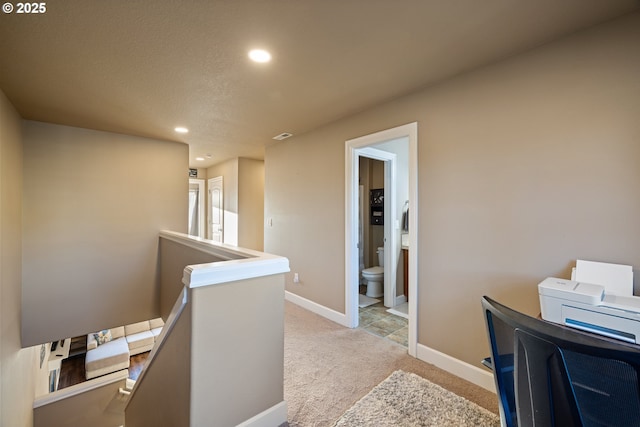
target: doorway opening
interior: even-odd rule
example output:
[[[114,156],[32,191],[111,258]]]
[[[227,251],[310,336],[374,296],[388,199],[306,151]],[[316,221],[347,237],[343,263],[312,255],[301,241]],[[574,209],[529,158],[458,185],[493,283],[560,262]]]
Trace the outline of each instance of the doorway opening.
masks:
[[[208,193],[209,207],[208,212],[209,216],[208,225],[208,238],[218,243],[223,243],[224,233],[224,222],[223,189],[223,176],[218,176],[208,180]]]
[[[205,204],[204,199],[204,179],[196,179],[190,178],[189,183],[188,228],[188,234],[191,235],[203,238],[205,237],[205,231],[204,208]]]
[[[360,167],[361,159],[366,158],[384,162],[384,306],[394,308],[408,300],[406,307],[408,318],[408,349],[410,355],[415,356],[417,344],[417,220],[417,122],[405,125],[346,141],[345,238],[346,251],[345,280],[345,309],[348,326],[357,327],[359,323],[359,294],[362,278],[360,200]],[[398,175],[402,175],[406,182],[402,185],[398,185]],[[408,286],[405,292],[402,276],[407,277]],[[363,197],[365,204],[370,204],[370,195]],[[371,220],[371,216],[361,223],[366,226]],[[408,262],[405,272],[403,254]],[[407,249],[406,255],[401,252],[402,248]]]
[[[363,191],[359,198],[363,202],[358,214],[358,234],[359,278],[360,284],[366,286],[365,295],[370,298],[384,298],[384,307],[394,307],[398,304],[396,298],[397,290],[397,238],[394,225],[397,221],[396,203],[397,185],[396,167],[397,157],[395,153],[382,149],[369,147],[357,150],[358,162],[358,182]],[[378,276],[382,276],[383,283],[377,284]]]

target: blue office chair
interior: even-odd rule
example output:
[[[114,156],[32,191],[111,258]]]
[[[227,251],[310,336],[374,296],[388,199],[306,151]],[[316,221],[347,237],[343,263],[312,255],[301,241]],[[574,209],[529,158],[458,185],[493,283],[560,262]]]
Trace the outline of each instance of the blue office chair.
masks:
[[[503,426],[539,427],[606,426],[640,426],[640,346],[585,332],[526,316],[494,301],[485,296],[482,301],[491,350],[491,362],[499,398],[500,414]]]

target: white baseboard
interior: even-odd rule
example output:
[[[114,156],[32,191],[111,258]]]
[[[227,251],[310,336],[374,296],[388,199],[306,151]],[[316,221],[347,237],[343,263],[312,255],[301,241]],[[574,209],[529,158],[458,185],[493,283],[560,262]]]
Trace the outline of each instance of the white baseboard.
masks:
[[[285,299],[310,311],[346,327],[350,327],[347,321],[346,315],[316,303],[291,292],[285,290]]]
[[[493,374],[481,368],[477,367],[421,344],[417,344],[417,358],[428,363],[430,363],[450,373],[477,385],[491,392],[496,393],[495,384]]]
[[[418,343],[416,357],[421,360],[434,365],[450,373],[477,385],[491,392],[496,393],[493,374],[485,370],[462,361],[426,346]],[[285,299],[308,310],[344,326],[349,327],[345,314],[340,313],[295,294],[285,290]]]
[[[403,304],[408,301],[407,300],[405,295],[399,295],[401,296],[396,296],[395,303],[395,305],[399,305]]]
[[[277,427],[287,422],[287,405],[285,401],[283,401],[247,420],[242,423],[237,425],[237,427]]]

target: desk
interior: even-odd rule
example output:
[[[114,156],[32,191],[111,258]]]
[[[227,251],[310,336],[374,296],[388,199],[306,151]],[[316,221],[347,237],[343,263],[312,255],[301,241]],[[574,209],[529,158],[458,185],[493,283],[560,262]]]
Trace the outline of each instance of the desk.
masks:
[[[48,361],[49,377],[49,392],[55,392],[58,388],[61,365],[61,361],[69,357],[70,343],[72,339],[68,338],[64,340],[58,341],[56,349],[50,353]]]

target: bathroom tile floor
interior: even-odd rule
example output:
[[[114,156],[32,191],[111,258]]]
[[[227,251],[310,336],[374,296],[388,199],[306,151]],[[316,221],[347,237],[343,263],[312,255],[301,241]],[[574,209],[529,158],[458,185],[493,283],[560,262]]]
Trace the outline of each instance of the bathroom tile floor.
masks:
[[[404,318],[387,312],[387,308],[380,302],[373,305],[359,309],[359,327],[373,334],[393,341],[406,347],[408,346],[408,320]]]

